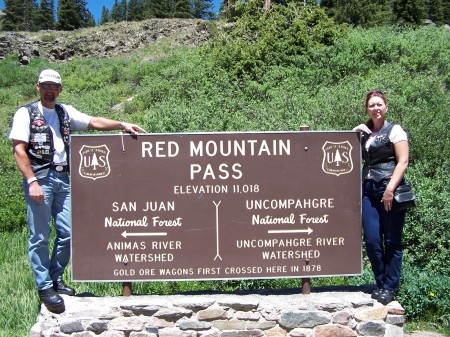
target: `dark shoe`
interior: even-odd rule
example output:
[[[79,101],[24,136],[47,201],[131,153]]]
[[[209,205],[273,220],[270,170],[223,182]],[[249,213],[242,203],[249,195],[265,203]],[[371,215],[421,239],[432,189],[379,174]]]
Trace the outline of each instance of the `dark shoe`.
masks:
[[[383,289],[377,300],[384,305],[388,304],[389,303],[394,300],[396,292],[393,290]]]
[[[39,295],[40,302],[44,304],[49,311],[57,314],[61,313],[65,311],[65,307],[63,298],[54,290],[54,289],[50,288],[49,289],[41,290],[38,291]]]
[[[59,281],[54,281],[53,284],[53,288],[57,293],[71,296],[75,295],[75,290],[64,283],[65,282],[61,280]]]
[[[381,294],[382,293],[382,289],[378,288],[374,290],[371,294],[371,298],[374,299],[378,299],[378,298]]]

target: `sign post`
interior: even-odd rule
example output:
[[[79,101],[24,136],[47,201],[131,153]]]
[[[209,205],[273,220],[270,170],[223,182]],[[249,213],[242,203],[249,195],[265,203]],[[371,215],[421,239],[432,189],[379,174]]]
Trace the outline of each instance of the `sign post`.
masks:
[[[144,281],[285,278],[303,278],[345,275],[358,275],[362,273],[360,162],[359,138],[357,132],[311,132],[215,133],[122,135],[71,135],[72,234],[72,277],[74,281],[119,281],[131,292],[131,282]]]
[[[310,284],[310,278],[303,278],[301,279],[302,283],[302,293],[303,295],[307,295],[310,294],[311,289]],[[308,125],[304,125],[304,124],[300,126],[300,131],[309,131],[310,129]]]

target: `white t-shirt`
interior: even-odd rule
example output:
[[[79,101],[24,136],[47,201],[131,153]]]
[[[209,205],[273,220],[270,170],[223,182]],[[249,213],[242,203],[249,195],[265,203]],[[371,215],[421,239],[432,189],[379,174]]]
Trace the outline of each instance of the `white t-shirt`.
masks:
[[[406,132],[404,131],[400,125],[396,124],[395,124],[392,129],[389,136],[390,141],[394,144],[399,142],[402,141],[408,140]],[[365,144],[366,150],[368,150],[371,144],[376,138],[379,132],[372,132],[369,136]]]
[[[49,109],[41,105],[41,102],[38,102],[38,109],[43,115],[50,127],[53,135],[53,142],[55,150],[53,163],[56,164],[66,165],[68,160],[60,130],[59,120],[55,109]],[[27,109],[25,107],[21,107],[16,112],[14,116],[9,139],[23,141],[28,143],[30,140],[30,116]],[[70,117],[71,132],[80,131],[85,131],[88,127],[90,121],[92,117],[77,110],[73,106],[62,104]]]

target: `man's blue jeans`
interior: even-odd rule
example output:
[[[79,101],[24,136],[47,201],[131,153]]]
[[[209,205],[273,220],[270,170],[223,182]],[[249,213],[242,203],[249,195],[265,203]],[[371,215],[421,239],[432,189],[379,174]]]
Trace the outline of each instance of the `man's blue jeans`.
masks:
[[[381,201],[383,193],[387,184],[388,180],[377,182],[370,179],[366,179],[363,184],[362,213],[362,220],[367,254],[369,258],[378,288],[382,289],[395,290],[399,289],[403,250],[402,243],[402,234],[406,211],[394,212],[385,210],[384,205]]]
[[[23,187],[26,203],[27,201],[27,220],[30,233],[28,249],[28,255],[35,278],[37,289],[42,290],[53,287],[53,281],[57,281],[61,279],[70,258],[70,192],[69,177],[67,172],[58,172],[50,169],[46,178],[39,179],[39,183],[44,192],[45,202],[37,202],[29,198],[29,188],[26,181],[23,182]],[[51,230],[50,225],[53,217],[56,233],[56,237],[54,243],[53,250],[50,259],[49,238]]]

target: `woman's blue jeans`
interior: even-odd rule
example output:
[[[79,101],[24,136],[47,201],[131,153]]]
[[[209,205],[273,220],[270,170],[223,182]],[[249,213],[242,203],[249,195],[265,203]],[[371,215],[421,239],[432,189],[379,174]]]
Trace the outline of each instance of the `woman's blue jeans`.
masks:
[[[70,190],[69,177],[67,172],[58,172],[50,169],[46,178],[39,179],[39,183],[44,193],[45,198],[45,202],[38,202],[29,198],[29,188],[26,181],[23,182],[23,187],[25,198],[27,205],[27,220],[30,233],[28,245],[28,254],[32,270],[34,274],[36,285],[38,290],[43,290],[53,287],[53,281],[57,281],[61,279],[65,269],[70,259]],[[51,230],[50,225],[53,217],[56,234],[52,253],[50,258],[49,239]]]
[[[402,267],[402,234],[406,211],[394,212],[385,210],[384,205],[381,201],[383,193],[387,184],[388,180],[377,182],[371,179],[366,179],[363,183],[362,212],[362,219],[366,249],[372,268],[378,288],[382,289],[395,290],[399,289],[401,269]]]

